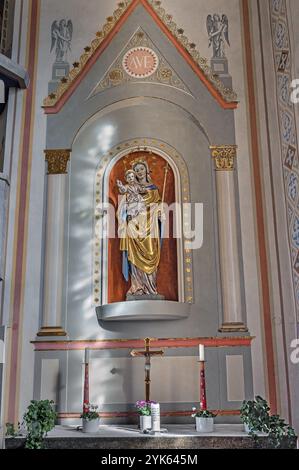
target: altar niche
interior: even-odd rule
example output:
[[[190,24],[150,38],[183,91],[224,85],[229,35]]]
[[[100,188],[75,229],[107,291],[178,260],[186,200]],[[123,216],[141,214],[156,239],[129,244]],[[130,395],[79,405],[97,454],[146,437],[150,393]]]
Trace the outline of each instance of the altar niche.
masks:
[[[183,210],[183,202],[188,204],[190,199],[189,176],[185,161],[176,151],[163,143],[158,144],[156,140],[154,146],[139,146],[125,142],[110,150],[108,155],[102,158],[96,173],[94,277],[94,303],[99,321],[111,321],[176,320],[188,317],[193,299],[192,266],[192,254],[184,235],[183,220],[186,215]],[[157,149],[159,144],[164,150]]]
[[[109,201],[113,206],[116,214],[119,209],[120,195],[122,188],[117,185],[121,182],[125,188],[127,185],[127,175],[130,179],[130,171],[140,163],[144,162],[149,171],[150,188],[155,188],[156,198],[161,200],[169,206],[176,202],[174,174],[168,162],[161,156],[151,152],[138,151],[127,154],[115,163],[110,173],[109,180]],[[156,276],[154,273],[155,280],[150,279],[149,283],[154,285],[147,286],[143,295],[140,292],[140,297],[144,300],[149,299],[153,300],[156,294],[157,299],[161,300],[178,301],[177,243],[173,235],[173,214],[170,212],[169,223],[169,238],[165,238],[157,242],[151,249],[161,251],[157,255],[157,267]],[[123,259],[125,256],[120,238],[118,237],[108,239],[108,303],[127,301],[138,298],[138,294],[134,295],[138,289],[138,285],[132,288],[133,281],[129,270],[125,279],[124,268],[125,270]],[[116,218],[116,235],[120,227],[120,216]],[[141,202],[144,195],[140,194]],[[123,198],[127,197],[124,193]],[[160,219],[158,222],[161,227]],[[134,174],[131,175],[133,180]]]

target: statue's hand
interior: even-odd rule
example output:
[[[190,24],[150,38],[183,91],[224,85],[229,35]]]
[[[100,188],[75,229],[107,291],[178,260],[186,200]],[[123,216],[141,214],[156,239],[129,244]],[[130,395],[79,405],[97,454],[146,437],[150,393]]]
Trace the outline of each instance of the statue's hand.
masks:
[[[148,193],[148,189],[146,188],[147,187],[142,185],[140,188],[140,192],[141,194],[145,194]]]

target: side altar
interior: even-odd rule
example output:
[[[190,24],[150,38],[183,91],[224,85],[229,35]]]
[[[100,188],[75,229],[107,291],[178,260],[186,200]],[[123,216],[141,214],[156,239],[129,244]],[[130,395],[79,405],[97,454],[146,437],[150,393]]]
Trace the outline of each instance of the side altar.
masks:
[[[217,425],[213,435],[199,435],[194,432],[194,426],[188,425],[181,426],[175,425],[167,425],[168,433],[163,435],[154,437],[139,433],[137,429],[132,426],[112,426],[101,426],[97,435],[87,435],[70,427],[59,426],[49,433],[45,441],[45,449],[107,449],[112,450],[123,449],[204,449],[252,449],[257,448],[268,449],[270,445],[269,439],[264,436],[258,436],[256,443],[244,432],[242,425]],[[5,448],[13,450],[24,448],[24,439],[20,438],[8,439],[5,440]],[[295,439],[290,447],[296,449],[296,444]]]
[[[145,351],[143,337],[153,338],[150,350],[164,351],[163,358],[151,356],[151,398],[160,403],[168,423],[190,424],[190,412],[201,396],[197,358],[198,344],[204,344],[208,367],[205,372],[205,381],[210,409],[219,410],[220,422],[239,422],[238,411],[243,400],[253,397],[251,349],[252,338],[247,327],[247,319],[240,220],[238,176],[238,154],[235,131],[235,110],[238,105],[223,48],[225,21],[219,27],[219,34],[210,36],[215,55],[210,66],[178,28],[170,30],[154,12],[155,6],[135,1],[122,3],[83,53],[44,101],[44,111],[47,117],[45,156],[46,187],[43,306],[36,338],[32,338],[35,350],[34,399],[53,399],[62,425],[78,425],[84,391],[84,375],[82,371],[85,349],[89,350],[90,402],[99,405],[105,424],[130,424],[135,402],[143,396],[144,358],[150,354],[130,355],[131,351]],[[63,43],[58,42],[52,74],[58,82],[57,62],[65,63],[72,35],[71,23],[63,21]],[[54,23],[52,34],[57,40],[56,27]]]

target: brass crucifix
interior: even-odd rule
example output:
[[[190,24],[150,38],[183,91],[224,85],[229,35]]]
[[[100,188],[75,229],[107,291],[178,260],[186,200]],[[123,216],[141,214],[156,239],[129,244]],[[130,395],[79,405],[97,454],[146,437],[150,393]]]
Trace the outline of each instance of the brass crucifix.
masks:
[[[131,352],[131,356],[135,357],[139,357],[144,356],[145,358],[145,381],[144,379],[145,385],[145,399],[146,401],[150,401],[150,382],[151,382],[150,378],[151,360],[151,356],[163,356],[165,351],[161,350],[150,350],[150,343],[152,339],[150,338],[145,338],[144,343],[145,341],[145,350],[132,350]]]

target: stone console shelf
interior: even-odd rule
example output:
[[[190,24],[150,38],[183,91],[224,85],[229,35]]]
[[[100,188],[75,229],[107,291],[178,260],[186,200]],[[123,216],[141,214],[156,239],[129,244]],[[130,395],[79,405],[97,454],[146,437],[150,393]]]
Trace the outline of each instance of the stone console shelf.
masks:
[[[186,318],[189,316],[191,308],[191,304],[171,301],[151,300],[139,300],[137,301],[129,301],[112,303],[96,307],[97,316],[99,321],[120,321],[127,320],[125,321],[164,320],[177,320]]]

